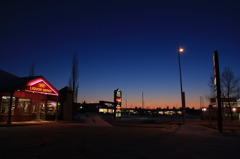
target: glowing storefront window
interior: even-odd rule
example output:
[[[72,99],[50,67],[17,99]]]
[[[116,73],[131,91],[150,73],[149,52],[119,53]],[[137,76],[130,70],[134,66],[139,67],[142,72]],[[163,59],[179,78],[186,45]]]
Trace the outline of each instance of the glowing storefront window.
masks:
[[[108,113],[114,113],[114,109],[108,109]]]
[[[0,113],[4,114],[8,114],[10,102],[10,96],[2,96],[2,100],[0,109]],[[13,97],[12,104],[12,113],[11,111],[12,115],[14,114],[15,104],[15,97]]]
[[[99,111],[99,113],[110,113],[110,114],[114,113],[114,109],[100,108]]]
[[[107,113],[109,111],[105,108],[100,108],[99,111],[101,113]]]
[[[19,114],[26,114],[30,113],[30,99],[19,98],[18,103],[18,108]]]
[[[57,102],[53,101],[47,101],[47,114],[49,115],[53,115],[57,112],[56,111]]]

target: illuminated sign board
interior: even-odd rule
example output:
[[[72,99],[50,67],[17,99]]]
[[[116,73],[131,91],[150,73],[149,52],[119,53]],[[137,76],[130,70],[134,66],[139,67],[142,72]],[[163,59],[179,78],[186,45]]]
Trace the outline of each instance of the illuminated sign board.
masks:
[[[114,112],[114,117],[116,118],[120,118],[121,116],[121,108],[122,96],[122,92],[118,89],[116,90],[114,90],[114,109],[115,107]]]
[[[121,97],[116,97],[116,102],[121,103]]]
[[[41,78],[37,78],[39,79],[35,79],[31,81],[27,84],[27,88],[24,90],[28,92],[39,93],[43,94],[56,95],[57,97],[58,93],[57,90],[51,86],[48,82]]]

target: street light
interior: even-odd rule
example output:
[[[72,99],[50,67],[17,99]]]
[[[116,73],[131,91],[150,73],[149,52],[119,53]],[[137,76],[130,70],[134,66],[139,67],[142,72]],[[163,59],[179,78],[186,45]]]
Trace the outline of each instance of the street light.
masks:
[[[145,93],[141,92],[142,96],[142,109],[144,109],[144,94]]]
[[[233,110],[232,111],[235,113],[237,109],[235,107],[231,109]]]
[[[180,81],[181,96],[182,108],[182,115],[183,125],[185,122],[185,111],[186,113],[185,108],[185,92],[183,92],[182,83],[182,79],[181,64],[180,57],[180,53],[181,53],[185,50],[183,48],[179,46],[178,49],[178,57],[179,67]]]

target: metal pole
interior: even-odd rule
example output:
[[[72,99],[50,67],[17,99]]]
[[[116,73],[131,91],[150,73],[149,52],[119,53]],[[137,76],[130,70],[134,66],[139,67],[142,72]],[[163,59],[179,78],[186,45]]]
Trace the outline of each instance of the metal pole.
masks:
[[[180,53],[180,46],[178,49],[178,56],[179,68],[180,82],[181,95],[182,109],[182,119],[184,125],[185,122],[185,93],[183,92],[182,83],[182,75],[181,68]]]
[[[179,52],[180,46],[178,49],[178,57],[179,67],[180,81],[180,86],[181,92],[183,92],[182,85],[182,78],[181,67],[180,54],[180,50]]]

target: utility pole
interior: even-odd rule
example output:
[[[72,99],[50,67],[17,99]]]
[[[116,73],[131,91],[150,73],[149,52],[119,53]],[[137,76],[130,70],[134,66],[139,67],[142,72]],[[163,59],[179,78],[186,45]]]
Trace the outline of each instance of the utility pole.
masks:
[[[222,108],[221,104],[222,106],[221,97],[221,92],[220,77],[219,64],[218,55],[218,51],[214,51],[213,58],[214,74],[214,81],[216,96],[216,104],[218,108],[217,112],[218,116],[218,128],[220,132],[224,131],[222,129]]]
[[[142,109],[144,109],[144,94],[145,93],[141,92],[142,96]]]

